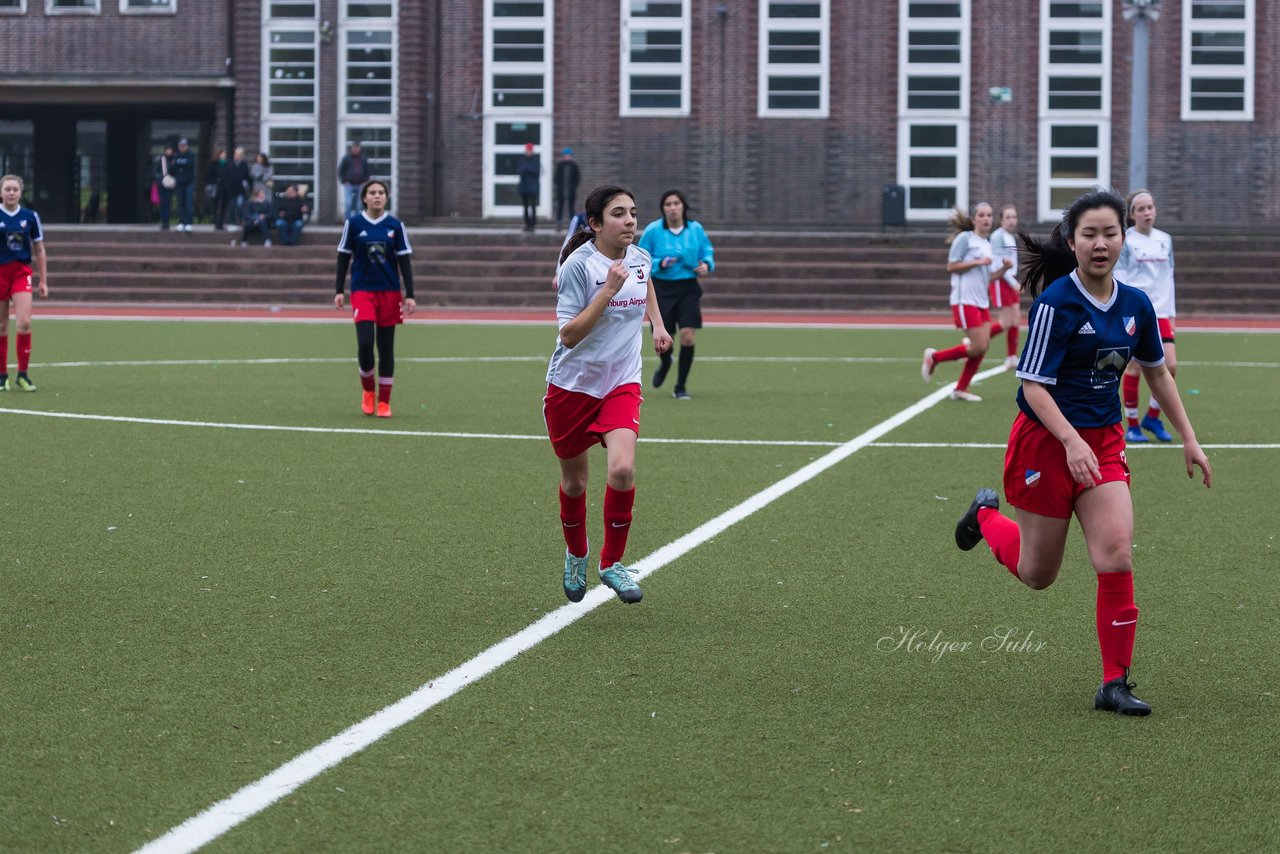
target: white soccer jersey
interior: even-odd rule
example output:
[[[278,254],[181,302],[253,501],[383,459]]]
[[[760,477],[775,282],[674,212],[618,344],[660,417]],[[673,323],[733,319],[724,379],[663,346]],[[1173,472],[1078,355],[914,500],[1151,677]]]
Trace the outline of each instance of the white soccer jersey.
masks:
[[[1016,235],[998,227],[992,234],[989,240],[992,250],[992,264],[988,275],[992,276],[999,271],[1003,262],[1006,258],[1010,260],[1013,266],[1004,272],[1002,278],[1011,286],[1017,289],[1018,285],[1016,277],[1018,261]]]
[[[1149,235],[1144,235],[1133,226],[1126,230],[1125,242],[1113,274],[1115,278],[1124,283],[1138,288],[1147,293],[1159,318],[1171,318],[1176,317],[1174,287],[1174,257],[1170,235],[1154,227]]]
[[[991,271],[987,265],[980,265],[962,273],[952,273],[950,277],[951,288],[950,297],[950,305],[964,304],[980,308],[989,308],[988,277]],[[957,235],[951,245],[947,262],[970,262],[983,258],[992,258],[992,247],[988,240],[971,231],[966,231]]]
[[[593,327],[575,347],[569,349],[558,339],[547,371],[547,382],[563,389],[602,398],[621,385],[640,382],[642,373],[641,345],[651,267],[651,257],[636,245],[627,248],[624,260],[631,274]],[[559,270],[557,309],[558,325],[562,327],[581,313],[603,287],[612,261],[601,254],[592,239],[574,251]]]

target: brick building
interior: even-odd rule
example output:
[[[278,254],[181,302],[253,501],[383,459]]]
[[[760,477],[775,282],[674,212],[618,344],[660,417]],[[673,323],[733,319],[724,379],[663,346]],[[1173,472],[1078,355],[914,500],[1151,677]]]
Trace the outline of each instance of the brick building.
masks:
[[[613,180],[633,187],[654,216],[660,190],[679,185],[708,222],[786,225],[863,225],[880,223],[884,185],[902,185],[908,222],[938,221],[952,204],[1015,203],[1026,221],[1050,219],[1067,199],[1097,182],[1125,188],[1128,173],[1131,31],[1119,0],[1,0],[0,29],[11,46],[0,79],[0,165],[28,179],[34,202],[50,222],[83,218],[93,190],[112,222],[146,219],[150,159],[168,139],[185,134],[203,162],[220,146],[268,151],[279,176],[312,186],[322,219],[337,216],[336,165],[348,142],[359,139],[378,173],[392,180],[393,206],[402,217],[517,217],[514,165],[526,142],[535,143],[544,163],[542,213],[551,210],[551,170],[561,148],[572,147],[583,171],[583,188]],[[1158,192],[1162,225],[1272,227],[1280,223],[1277,191],[1280,0],[1165,0],[1151,33],[1149,185]]]

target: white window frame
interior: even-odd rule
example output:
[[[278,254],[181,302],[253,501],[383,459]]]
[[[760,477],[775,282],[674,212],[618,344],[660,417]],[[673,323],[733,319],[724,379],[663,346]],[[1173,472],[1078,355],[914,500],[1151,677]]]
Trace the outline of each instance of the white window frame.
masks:
[[[172,15],[177,13],[177,0],[167,0],[164,6],[132,7],[129,4],[130,0],[119,0],[119,11],[121,15]]]
[[[972,0],[959,0],[960,14],[959,18],[913,18],[909,16],[910,0],[899,0],[898,119],[898,182],[907,191],[904,202],[906,219],[914,221],[943,221],[951,214],[949,209],[910,207],[913,186],[935,185],[943,179],[914,179],[910,173],[912,156],[956,156],[956,206],[967,211],[969,203],[970,71],[972,15]],[[913,108],[909,106],[908,79],[916,75],[933,76],[959,76],[960,104],[955,108]],[[909,62],[909,43],[911,31],[960,32],[960,59],[958,64],[914,63]],[[957,140],[955,148],[915,148],[910,145],[910,128],[918,125],[955,126]]]
[[[390,0],[391,16],[354,16],[350,14],[349,7],[354,3],[376,3],[380,4],[387,3],[389,0],[340,0],[340,21],[347,22],[371,22],[386,23],[397,22],[399,18],[399,5],[397,0]]]
[[[399,35],[399,3],[393,4],[391,17],[352,17],[347,15],[349,0],[343,0],[338,36],[339,53],[338,70],[337,138],[336,143],[338,160],[347,153],[350,128],[366,126],[390,129],[392,150],[390,175],[384,176],[389,180],[392,197],[399,192],[399,113],[401,49]],[[391,33],[391,87],[389,112],[369,114],[348,112],[348,70],[347,59],[350,33],[355,31],[385,31]],[[335,175],[333,187],[338,187]]]
[[[260,119],[260,139],[259,150],[270,153],[270,135],[273,128],[311,130],[313,153],[312,157],[313,171],[309,185],[313,215],[329,188],[319,180],[321,138],[319,116],[322,109],[322,89],[320,83],[323,72],[323,42],[319,30],[319,2],[310,17],[271,17],[269,0],[261,4],[261,22],[260,77],[262,81]],[[306,32],[314,35],[314,92],[312,113],[288,113],[276,114],[270,112],[270,39],[272,32]]]
[[[1197,20],[1192,18],[1192,0],[1184,0],[1182,12],[1181,103],[1181,120],[1186,121],[1254,121],[1256,0],[1240,0],[1245,8],[1245,17],[1241,19],[1205,19]],[[1245,62],[1243,66],[1192,66],[1192,38],[1194,33],[1242,33],[1244,37]],[[1192,79],[1243,79],[1243,110],[1192,110]]]
[[[806,0],[820,5],[819,19],[773,18],[769,16],[770,0],[758,0],[758,99],[757,116],[761,118],[828,118],[831,86],[830,61],[831,28],[830,21],[830,0]],[[809,32],[817,30],[819,37],[819,60],[816,66],[785,63],[769,63],[769,37],[771,32]],[[768,107],[770,76],[805,78],[817,76],[819,81],[819,107],[812,109],[789,109]]]
[[[672,116],[681,117],[690,115],[691,89],[691,8],[693,0],[669,0],[681,3],[681,16],[677,18],[632,18],[631,12],[632,0],[621,0],[621,28],[619,95],[619,115],[624,116]],[[674,108],[630,107],[632,74],[671,77],[678,76],[681,82],[679,106]],[[681,60],[677,63],[631,63],[631,34],[638,32],[681,32]]]
[[[482,216],[487,217],[518,217],[523,213],[520,205],[499,205],[494,202],[494,190],[500,184],[514,183],[513,176],[496,175],[494,160],[499,148],[496,143],[496,126],[500,123],[537,123],[540,129],[539,142],[535,144],[542,166],[538,207],[543,217],[550,208],[552,165],[554,82],[554,50],[555,0],[543,0],[543,15],[539,18],[498,18],[493,15],[493,0],[483,0],[482,175]],[[541,29],[544,35],[543,61],[536,63],[493,62],[494,32],[496,26],[505,28]],[[543,82],[543,103],[541,107],[523,106],[494,106],[494,74],[518,74],[541,74]]]
[[[1037,216],[1040,221],[1057,221],[1061,215],[1061,207],[1052,205],[1053,191],[1060,189],[1072,189],[1084,193],[1097,186],[1109,186],[1111,170],[1111,114],[1113,2],[1100,0],[1103,15],[1099,18],[1050,18],[1051,0],[1040,0],[1037,172]],[[1055,31],[1079,32],[1098,31],[1102,36],[1100,64],[1049,63],[1050,33]],[[1051,108],[1049,104],[1049,82],[1051,76],[1100,77],[1100,107],[1079,109]],[[1089,126],[1097,128],[1098,142],[1095,148],[1055,149],[1051,143],[1052,131],[1055,126]],[[1097,174],[1091,179],[1055,179],[1052,175],[1053,156],[1096,156]]]
[[[55,0],[45,0],[45,11],[46,15],[99,15],[101,12],[101,0],[94,0],[92,7],[76,8],[59,8],[55,6]]]
[[[27,10],[27,0],[18,0],[19,5],[15,7],[0,7],[0,14],[6,14],[19,15],[26,14]]]

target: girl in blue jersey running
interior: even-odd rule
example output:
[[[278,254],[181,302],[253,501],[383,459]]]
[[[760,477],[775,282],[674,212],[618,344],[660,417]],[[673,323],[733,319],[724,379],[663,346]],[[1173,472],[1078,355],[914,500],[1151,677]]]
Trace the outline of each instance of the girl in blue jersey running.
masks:
[[[1045,243],[1019,235],[1029,261],[1020,280],[1034,297],[1028,337],[1016,372],[1022,383],[1016,399],[1020,410],[1011,431],[1005,459],[1004,484],[1007,501],[1017,509],[1016,522],[1000,513],[996,491],[982,488],[954,531],[957,545],[967,551],[985,538],[997,560],[1029,588],[1044,589],[1057,580],[1072,514],[1079,520],[1097,577],[1096,628],[1103,661],[1103,682],[1095,696],[1095,708],[1130,715],[1148,715],[1152,707],[1134,696],[1128,678],[1139,610],[1134,603],[1132,565],[1133,513],[1118,391],[1121,375],[1131,358],[1141,366],[1148,384],[1183,440],[1187,477],[1199,466],[1206,488],[1211,484],[1211,466],[1198,443],[1165,360],[1155,311],[1146,293],[1115,281],[1112,275],[1124,242],[1125,202],[1110,192],[1098,191],[1079,197]]]

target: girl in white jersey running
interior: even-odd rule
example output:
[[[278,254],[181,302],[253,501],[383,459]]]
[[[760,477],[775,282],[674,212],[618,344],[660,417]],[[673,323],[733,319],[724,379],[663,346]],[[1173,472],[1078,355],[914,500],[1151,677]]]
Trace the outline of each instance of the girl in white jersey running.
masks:
[[[557,280],[558,341],[548,368],[543,412],[551,442],[560,464],[559,508],[566,549],[562,590],[571,602],[584,598],[589,547],[585,526],[589,450],[598,443],[607,447],[607,478],[603,505],[604,531],[599,570],[600,579],[625,603],[640,602],[643,593],[621,560],[632,520],[635,451],[640,421],[643,321],[652,325],[654,350],[660,355],[670,350],[672,341],[663,324],[651,279],[651,258],[636,245],[637,211],[633,194],[619,186],[596,187],[585,200],[588,229],[575,234],[563,248]]]
[[[961,359],[966,360],[955,389],[951,394],[951,399],[979,403],[982,398],[968,391],[969,384],[987,351],[991,335],[1000,330],[991,326],[989,304],[988,283],[991,277],[1000,276],[1012,265],[1007,259],[994,266],[992,248],[987,238],[993,227],[993,210],[989,203],[979,202],[968,216],[959,208],[953,212],[948,222],[953,232],[948,239],[950,247],[946,268],[951,280],[950,302],[956,327],[963,330],[964,338],[960,345],[941,351],[931,348],[925,348],[921,372],[926,383],[930,382],[937,363]]]
[[[1154,227],[1157,209],[1150,190],[1140,189],[1129,194],[1127,198],[1126,237],[1123,250],[1115,269],[1115,278],[1147,293],[1156,312],[1167,365],[1171,375],[1176,377],[1177,367],[1175,340],[1174,255],[1170,235]],[[1126,443],[1145,443],[1149,441],[1142,430],[1148,431],[1162,442],[1171,442],[1173,438],[1160,420],[1160,403],[1152,396],[1145,416],[1139,422],[1140,382],[1140,367],[1131,361],[1125,372],[1122,382],[1122,400],[1127,424]]]
[[[1000,209],[1000,225],[992,233],[989,239],[993,255],[992,277],[989,290],[992,310],[996,313],[996,322],[1004,328],[1007,343],[1005,366],[1011,369],[1016,368],[1018,361],[1021,286],[1017,279],[1017,239],[1018,217],[1016,208],[1008,204]],[[1006,268],[1003,263],[1006,258],[1011,262]],[[993,326],[992,335],[996,334]]]

